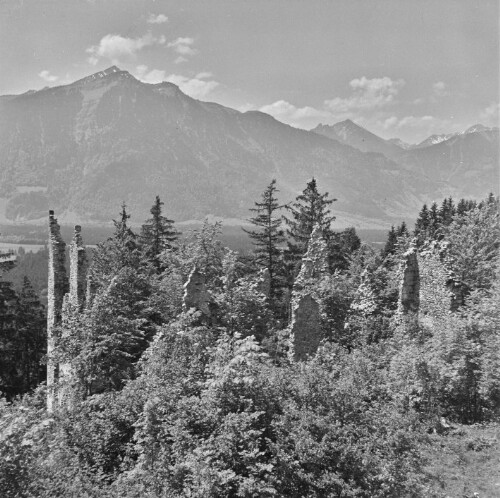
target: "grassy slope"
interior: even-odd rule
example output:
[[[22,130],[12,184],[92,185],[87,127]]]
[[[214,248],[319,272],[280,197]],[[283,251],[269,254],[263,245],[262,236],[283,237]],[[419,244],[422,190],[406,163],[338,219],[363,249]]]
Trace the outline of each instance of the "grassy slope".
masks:
[[[432,483],[432,490],[438,497],[457,498],[500,498],[500,424],[483,424],[485,425],[464,426],[456,425],[447,435],[431,435],[431,444],[426,451],[429,462],[426,468]]]

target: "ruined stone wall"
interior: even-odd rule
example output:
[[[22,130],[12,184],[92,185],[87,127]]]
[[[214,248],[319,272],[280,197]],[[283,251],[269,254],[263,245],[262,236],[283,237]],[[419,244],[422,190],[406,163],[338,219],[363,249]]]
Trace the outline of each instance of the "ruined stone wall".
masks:
[[[315,354],[323,337],[320,307],[316,293],[315,286],[321,278],[328,274],[328,248],[320,227],[316,225],[311,234],[307,252],[302,259],[301,269],[294,283],[291,308],[290,351],[292,359],[296,361],[302,361]]]
[[[294,300],[292,311],[292,321],[290,333],[290,349],[293,360],[298,361],[302,361],[315,354],[322,339],[322,333],[320,319],[320,311],[318,303],[311,294],[304,294]]]
[[[320,226],[316,225],[311,234],[306,254],[302,259],[301,269],[294,283],[294,290],[299,290],[305,287],[309,281],[318,279],[327,274],[329,270],[328,263],[328,249],[327,244],[323,236]]]
[[[190,274],[184,286],[183,305],[183,311],[188,311],[193,308],[202,312],[204,316],[210,317],[210,295],[206,286],[205,275],[202,273],[195,267]]]
[[[81,233],[81,226],[75,226],[74,236],[71,244],[69,253],[70,261],[69,296],[69,299],[73,305],[81,309],[84,303],[86,295],[86,286],[87,260],[85,248],[84,249]]]
[[[412,247],[407,252],[403,254],[403,259],[401,263],[401,278],[399,294],[398,311],[401,314],[405,315],[411,313],[417,314],[419,310],[420,300],[420,279],[417,252],[416,248]]]
[[[65,243],[61,237],[59,225],[53,211],[49,211],[49,237],[48,241],[49,259],[48,267],[47,316],[47,354],[48,358],[47,367],[47,408],[49,412],[53,412],[56,395],[55,391],[58,378],[58,367],[54,362],[52,356],[54,349],[56,340],[55,333],[55,327],[60,322],[63,305],[64,297],[68,289],[68,281],[65,266]]]

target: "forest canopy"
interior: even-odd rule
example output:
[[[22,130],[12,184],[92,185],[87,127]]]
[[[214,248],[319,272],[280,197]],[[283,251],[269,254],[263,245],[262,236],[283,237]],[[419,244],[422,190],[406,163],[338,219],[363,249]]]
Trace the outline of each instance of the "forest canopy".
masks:
[[[499,200],[492,195],[481,201],[444,199],[440,205],[423,206],[413,230],[402,224],[390,230],[382,251],[362,243],[353,228],[334,232],[334,200],[312,179],[292,205],[281,205],[277,182],[271,181],[250,211],[252,253],[242,255],[222,245],[220,223],[208,223],[182,238],[157,196],[149,218],[137,232],[131,229],[125,204],[114,222],[114,234],[94,249],[88,275],[93,287],[81,305],[66,305],[55,331],[57,339],[53,358],[70,373],[60,378],[56,409],[47,413],[44,377],[46,346],[45,311],[27,278],[20,292],[1,281],[1,387],[5,397],[0,402],[0,488],[7,497],[97,496],[102,497],[252,497],[373,497],[440,496],[426,468],[425,449],[429,444],[429,434],[446,432],[452,424],[473,424],[495,420],[500,410],[500,347]],[[401,295],[409,252],[418,266],[417,312],[403,312]],[[299,355],[299,333],[305,342],[315,336],[314,354]],[[301,304],[308,302],[306,327],[301,324]]]

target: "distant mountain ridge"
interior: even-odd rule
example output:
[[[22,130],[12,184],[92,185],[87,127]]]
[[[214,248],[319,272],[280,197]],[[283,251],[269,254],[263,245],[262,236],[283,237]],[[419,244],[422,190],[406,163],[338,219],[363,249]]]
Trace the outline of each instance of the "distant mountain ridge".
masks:
[[[415,216],[422,203],[443,192],[458,196],[478,192],[483,196],[492,188],[478,183],[475,189],[457,187],[456,182],[440,179],[436,181],[429,173],[425,155],[409,159],[407,151],[374,135],[351,122],[336,127],[337,140],[317,132],[297,129],[279,122],[269,115],[256,111],[243,113],[215,103],[203,102],[190,98],[172,83],[147,84],[139,81],[129,73],[114,66],[69,84],[15,96],[0,97],[0,193],[7,217],[12,220],[31,220],[44,217],[49,206],[55,209],[62,220],[101,223],[117,216],[121,202],[125,200],[135,220],[145,219],[156,194],[161,195],[167,215],[177,220],[202,219],[209,214],[225,218],[248,218],[249,210],[273,177],[277,179],[281,201],[288,202],[300,193],[313,175],[317,178],[320,189],[339,199],[332,209],[343,223],[367,227],[384,226],[395,221]],[[367,150],[360,150],[349,143],[358,132],[363,136],[357,142]],[[451,163],[442,160],[443,168],[453,169]],[[471,135],[486,135],[491,132],[482,131]]]

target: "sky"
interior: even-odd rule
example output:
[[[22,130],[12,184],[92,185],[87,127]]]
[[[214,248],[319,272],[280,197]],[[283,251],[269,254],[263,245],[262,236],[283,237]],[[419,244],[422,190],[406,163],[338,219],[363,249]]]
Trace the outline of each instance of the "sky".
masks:
[[[167,80],[179,85],[182,91],[197,99],[216,102],[242,111],[261,110],[292,126],[309,129],[321,123],[330,125],[348,118],[384,138],[398,137],[409,143],[417,143],[432,134],[457,132],[477,123],[498,127],[499,113],[499,0],[0,0],[0,95],[22,93],[28,90],[66,84],[115,64],[149,84]]]

